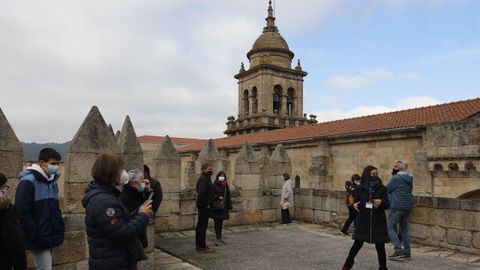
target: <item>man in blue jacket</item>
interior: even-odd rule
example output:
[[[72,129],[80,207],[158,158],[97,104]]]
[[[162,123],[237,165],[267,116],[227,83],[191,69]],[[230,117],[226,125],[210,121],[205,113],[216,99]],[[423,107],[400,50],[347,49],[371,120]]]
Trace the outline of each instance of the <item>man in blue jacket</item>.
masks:
[[[32,252],[33,258],[37,269],[52,269],[53,253],[53,248],[62,244],[64,240],[64,223],[58,201],[58,188],[57,181],[59,176],[57,173],[61,158],[60,154],[51,148],[43,148],[39,154],[39,162],[34,164],[25,171],[21,172],[20,179],[16,192],[15,201],[15,205],[26,240],[25,247]]]
[[[413,177],[408,172],[408,166],[406,162],[402,160],[397,160],[394,164],[394,168],[392,172],[392,177],[387,186],[388,194],[390,202],[390,210],[388,218],[388,231],[389,237],[394,246],[395,251],[389,258],[393,260],[402,259],[411,260],[411,254],[410,241],[408,229],[408,223],[409,215],[413,207],[413,197],[412,193],[413,187]],[[396,228],[399,223],[403,241],[403,250],[398,236]]]

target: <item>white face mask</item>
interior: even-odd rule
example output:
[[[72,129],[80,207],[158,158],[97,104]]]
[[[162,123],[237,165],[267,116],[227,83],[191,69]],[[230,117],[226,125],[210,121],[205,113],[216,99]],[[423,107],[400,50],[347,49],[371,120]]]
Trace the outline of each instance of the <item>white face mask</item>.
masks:
[[[354,180],[354,182],[356,185],[360,185],[360,181],[358,180]]]
[[[123,186],[124,185],[126,185],[129,181],[129,177],[128,173],[124,170],[123,170],[121,175],[120,177],[119,184]]]
[[[224,181],[225,179],[225,177],[223,176],[221,176],[217,179],[220,181]]]

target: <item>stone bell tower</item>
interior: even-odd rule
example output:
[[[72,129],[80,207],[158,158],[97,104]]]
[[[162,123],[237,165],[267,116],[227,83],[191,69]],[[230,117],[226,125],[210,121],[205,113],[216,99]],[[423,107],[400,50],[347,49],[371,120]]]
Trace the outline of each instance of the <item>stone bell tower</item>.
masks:
[[[313,114],[309,120],[303,112],[303,79],[307,74],[301,67],[299,59],[296,66],[293,70],[291,66],[294,57],[294,53],[290,51],[287,43],[280,34],[275,23],[271,1],[269,1],[267,24],[262,33],[254,43],[252,48],[247,54],[251,66],[247,70],[242,63],[239,73],[234,76],[238,81],[238,119],[232,116],[228,117],[227,129],[224,133],[230,136],[252,133],[288,127],[304,125],[317,122]]]

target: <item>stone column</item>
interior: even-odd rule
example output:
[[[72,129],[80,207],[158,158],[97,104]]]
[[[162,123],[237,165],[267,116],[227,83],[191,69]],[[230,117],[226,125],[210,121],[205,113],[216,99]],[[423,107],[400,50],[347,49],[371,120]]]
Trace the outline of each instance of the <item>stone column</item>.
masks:
[[[163,194],[163,200],[157,213],[157,217],[155,223],[155,231],[159,232],[177,230],[182,230],[182,226],[180,214],[180,198],[181,176],[181,160],[169,136],[166,136],[165,140],[161,145],[160,149],[154,161],[155,163],[156,170],[155,178],[161,183]],[[194,217],[191,224],[193,227]]]
[[[329,171],[330,164],[331,160],[330,147],[328,142],[320,142],[318,146],[318,154],[312,157],[312,164],[309,169],[309,184],[310,188],[317,189],[323,189],[321,190],[330,189],[334,189],[333,177]]]
[[[98,155],[102,153],[120,154],[120,150],[112,133],[104,120],[97,107],[93,106],[71,142],[65,156],[64,192],[59,196],[63,198],[62,207],[65,218],[65,241],[63,245],[55,249],[54,264],[60,264],[67,269],[87,269],[86,262],[88,256],[87,245],[84,221],[84,209],[81,204],[85,189],[88,183],[92,180],[91,173],[91,169]]]
[[[11,127],[6,117],[0,108],[0,172],[4,174],[8,180],[7,184],[11,187],[8,192],[8,196],[14,201],[14,197],[16,189],[18,182],[18,176],[21,170],[22,172],[23,156],[23,148],[15,133]]]
[[[429,162],[427,158],[427,152],[424,150],[417,150],[414,155],[414,158],[412,166],[412,172],[414,176],[414,188],[413,193],[416,195],[434,195],[434,188],[433,177],[431,172],[429,168]]]
[[[121,154],[125,162],[125,169],[128,171],[132,169],[138,169],[143,170],[143,166],[144,162],[143,157],[143,151],[137,137],[136,133],[129,117],[130,116],[126,116],[124,123],[117,142],[120,148]]]

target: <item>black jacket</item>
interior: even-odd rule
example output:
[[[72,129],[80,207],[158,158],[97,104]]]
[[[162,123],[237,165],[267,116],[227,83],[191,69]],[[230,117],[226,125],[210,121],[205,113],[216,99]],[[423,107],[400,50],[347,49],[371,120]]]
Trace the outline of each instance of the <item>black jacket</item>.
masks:
[[[199,178],[198,178],[196,187],[197,195],[197,199],[196,204],[197,208],[202,209],[206,209],[207,207],[211,207],[213,202],[213,197],[214,197],[212,184],[210,176],[206,175],[207,174],[202,173]]]
[[[22,270],[26,270],[27,268],[26,255],[24,245],[23,233],[21,228],[13,205],[10,205],[8,208],[0,209],[0,269],[7,269]]]
[[[161,185],[159,181],[154,178],[150,178],[151,187],[154,193],[153,197],[152,198],[152,210],[155,214],[156,213],[163,199],[163,193]]]
[[[85,221],[89,247],[89,270],[127,270],[136,269],[136,265],[139,258],[140,246],[138,238],[141,234],[145,233],[148,220],[148,215],[141,213],[131,214],[119,199],[120,192],[114,186],[106,186],[92,181],[87,188],[82,204],[86,210]]]
[[[358,213],[356,217],[355,228],[353,238],[355,240],[371,243],[385,243],[389,242],[386,217],[385,212],[390,206],[386,188],[380,181],[373,189],[371,193],[368,187],[361,185],[357,186],[355,193],[355,202],[360,201],[359,205],[360,213]],[[366,202],[376,199],[381,199],[382,203],[380,207],[376,209],[374,207],[371,209],[366,208]]]
[[[211,217],[214,219],[227,219],[229,218],[228,211],[232,209],[231,193],[228,185],[226,185],[224,189],[220,184],[220,181],[217,180],[216,179],[212,185],[214,194],[214,201],[218,201],[220,196],[224,197],[224,204],[225,208],[220,210],[216,209],[212,209],[211,213]]]
[[[145,192],[147,191],[140,192],[134,187],[130,185],[125,185],[123,190],[119,197],[121,201],[131,214],[139,210],[138,209],[148,198],[149,193]],[[148,245],[148,240],[146,232],[144,234],[140,235],[139,239],[143,247],[146,248]]]

